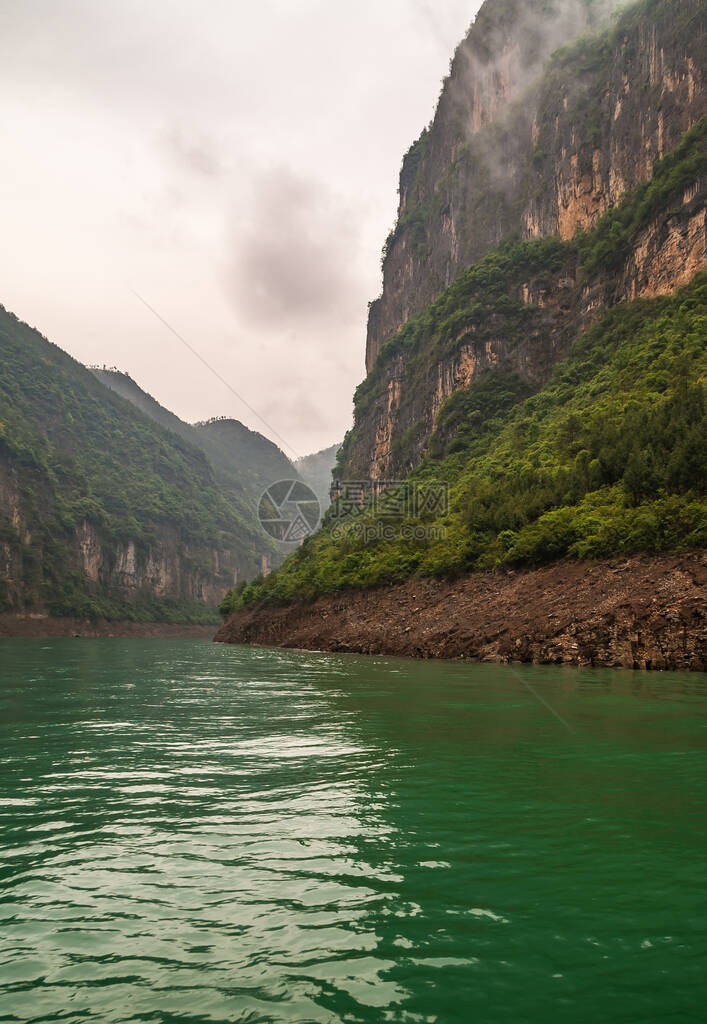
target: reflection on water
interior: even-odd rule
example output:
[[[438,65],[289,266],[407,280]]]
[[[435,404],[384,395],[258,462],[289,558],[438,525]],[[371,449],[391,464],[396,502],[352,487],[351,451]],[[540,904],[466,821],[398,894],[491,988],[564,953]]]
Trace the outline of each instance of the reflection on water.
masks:
[[[200,641],[2,641],[0,707],[0,1021],[216,1022],[545,1021],[554,1013],[572,1021],[696,1019],[704,998],[706,801],[707,677],[523,668],[527,679],[577,731],[570,735],[505,666],[453,665],[216,647]]]

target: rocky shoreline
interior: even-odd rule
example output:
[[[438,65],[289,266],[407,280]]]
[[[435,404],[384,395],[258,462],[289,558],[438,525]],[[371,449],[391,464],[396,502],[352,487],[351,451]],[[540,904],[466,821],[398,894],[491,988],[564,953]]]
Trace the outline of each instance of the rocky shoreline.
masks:
[[[214,625],[176,624],[171,623],[98,620],[94,621],[69,618],[57,618],[37,614],[19,615],[6,613],[0,615],[0,638],[17,638],[40,639],[68,637],[103,638],[212,638],[214,631]]]
[[[707,667],[707,630],[705,622],[706,552],[669,556],[642,556],[591,563],[565,562],[537,570],[478,574],[452,581],[414,579],[398,586],[336,594],[278,607],[268,606],[234,613],[214,637],[219,642],[341,652],[487,661],[556,664],[636,669],[705,671]]]

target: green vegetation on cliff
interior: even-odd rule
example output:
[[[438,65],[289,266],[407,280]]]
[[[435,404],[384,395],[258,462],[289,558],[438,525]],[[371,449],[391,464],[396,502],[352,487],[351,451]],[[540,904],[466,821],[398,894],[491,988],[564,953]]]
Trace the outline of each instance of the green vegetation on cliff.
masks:
[[[0,308],[0,611],[44,610],[55,615],[199,621],[213,617],[204,603],[207,587],[214,593],[232,583],[234,567],[255,569],[257,536],[219,486],[203,452],[142,414],[96,380],[90,372],[28,325]],[[165,556],[172,582],[157,582],[161,557]],[[87,576],[88,562],[94,578]]]
[[[259,433],[248,428],[238,420],[222,417],[194,424],[186,423],[162,406],[127,374],[114,370],[92,368],[92,372],[102,383],[126,399],[148,417],[179,436],[191,446],[202,450],[209,460],[217,481],[228,494],[230,500],[245,523],[256,531],[256,536],[261,542],[262,553],[277,557],[278,552],[258,526],[256,513],[259,500],[264,490],[276,481],[296,476],[293,465],[279,447]]]
[[[531,330],[540,319],[540,310],[522,301],[518,289],[512,295],[512,285],[518,285],[531,275],[540,282],[544,275],[556,273],[574,259],[574,246],[552,237],[535,241],[505,243],[467,270],[424,312],[409,320],[382,348],[370,373],[358,387],[354,397],[355,424],[361,420],[371,403],[385,391],[387,367],[400,356],[405,356],[407,385],[403,401],[415,399],[416,384],[439,359],[450,356],[470,339],[479,344],[498,336],[500,328],[508,341],[519,340]],[[340,464],[345,462],[348,439],[339,454]]]
[[[707,274],[703,273],[673,296],[617,304],[586,331],[574,320],[574,342],[545,385],[538,389],[502,368],[492,369],[452,395],[439,411],[425,457],[408,479],[413,482],[445,481],[451,493],[448,514],[423,524],[433,528],[428,538],[405,539],[400,523],[366,507],[343,522],[329,515],[323,527],[274,574],[227,596],[222,611],[265,600],[283,600],[398,581],[413,575],[445,575],[506,566],[534,566],[562,558],[589,559],[640,551],[661,552],[707,546],[705,381],[707,376]],[[410,322],[382,348],[372,371],[356,392],[354,433],[344,443],[342,465],[369,404],[383,396],[392,375],[400,382],[401,403],[412,402],[431,369],[466,345],[500,333],[512,344],[543,328],[541,308],[521,302],[519,285],[529,279],[541,285],[548,275],[572,274],[581,288],[625,265],[627,252],[640,231],[659,213],[669,217],[676,200],[707,171],[707,118],[702,118],[675,152],[656,165],[654,177],[601,219],[594,231],[565,244],[556,239],[506,243],[464,272],[430,308]],[[394,525],[396,537],[372,536],[374,527]]]
[[[577,341],[569,358],[557,367],[549,384],[534,396],[502,408],[484,430],[463,439],[463,448],[439,460],[430,455],[409,478],[414,481],[444,481],[450,486],[450,513],[432,524],[444,528],[446,539],[363,541],[360,526],[376,526],[374,514],[364,511],[344,528],[333,518],[274,574],[225,601],[221,610],[266,600],[281,600],[402,580],[413,574],[444,575],[505,566],[534,566],[565,557],[586,559],[642,551],[672,551],[707,545],[705,378],[707,374],[707,273],[673,296],[618,306]],[[483,378],[464,394],[470,403],[492,385]]]

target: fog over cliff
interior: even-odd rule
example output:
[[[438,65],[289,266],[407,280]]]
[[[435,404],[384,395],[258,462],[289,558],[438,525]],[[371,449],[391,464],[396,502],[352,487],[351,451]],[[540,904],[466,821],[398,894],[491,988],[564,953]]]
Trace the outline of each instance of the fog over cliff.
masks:
[[[234,415],[300,455],[340,439],[350,423],[352,391],[363,375],[367,303],[380,292],[379,251],[394,218],[400,157],[432,116],[451,54],[464,73],[454,76],[449,97],[474,128],[469,84],[482,75],[507,74],[509,56],[480,55],[461,43],[481,0],[398,0],[342,5],[316,0],[269,0],[257,6],[214,0],[205,8],[194,0],[148,5],[133,0],[0,0],[0,114],[7,142],[0,172],[0,215],[9,245],[2,247],[2,302],[84,362],[117,365],[185,420]],[[523,40],[522,60],[510,57],[513,73],[509,97],[524,89],[550,50],[618,6],[613,0],[524,0],[490,0],[479,17],[498,21],[498,51],[509,37]],[[241,402],[137,300],[141,295],[247,402]]]
[[[510,55],[512,77],[506,98],[511,101],[519,97],[537,78],[548,56],[569,41],[585,33],[596,31],[609,23],[613,12],[625,5],[621,0],[515,0],[510,4],[505,0],[491,0],[479,14],[478,27],[484,26],[484,42],[481,48],[465,39],[457,48],[454,59],[459,65],[452,88],[456,91],[456,99],[469,116],[468,95],[480,81],[508,76]],[[478,127],[470,122],[470,134]]]

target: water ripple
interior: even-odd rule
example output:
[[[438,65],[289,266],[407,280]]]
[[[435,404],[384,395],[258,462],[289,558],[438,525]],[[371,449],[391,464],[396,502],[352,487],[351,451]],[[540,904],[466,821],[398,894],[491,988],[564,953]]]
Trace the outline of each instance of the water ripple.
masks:
[[[0,1021],[51,1022],[354,1022],[544,1021],[559,1011],[572,1021],[697,1019],[706,994],[702,957],[707,953],[704,858],[707,847],[707,679],[695,676],[528,669],[533,683],[578,730],[570,737],[503,667],[443,665],[216,647],[200,641],[0,642],[4,678],[0,698]]]

